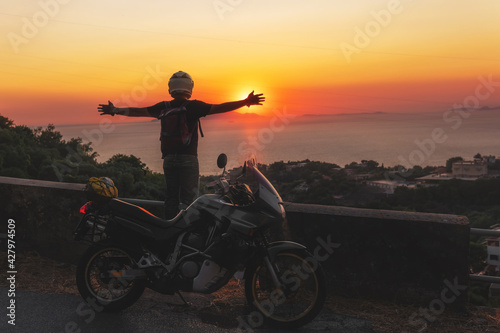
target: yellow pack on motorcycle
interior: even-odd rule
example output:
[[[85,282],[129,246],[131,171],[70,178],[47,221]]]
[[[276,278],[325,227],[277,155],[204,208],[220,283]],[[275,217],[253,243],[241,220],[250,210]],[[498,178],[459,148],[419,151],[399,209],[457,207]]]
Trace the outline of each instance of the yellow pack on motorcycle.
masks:
[[[113,180],[107,177],[91,177],[88,182],[86,186],[85,190],[87,197],[87,199],[98,203],[105,203],[113,198],[118,197],[118,190],[113,181]]]

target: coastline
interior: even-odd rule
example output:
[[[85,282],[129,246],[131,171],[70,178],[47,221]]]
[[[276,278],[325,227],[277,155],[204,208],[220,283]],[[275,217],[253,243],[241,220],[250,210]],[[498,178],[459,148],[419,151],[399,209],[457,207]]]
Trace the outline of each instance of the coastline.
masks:
[[[286,123],[271,123],[268,117],[249,115],[239,115],[235,117],[209,117],[202,119],[202,126],[205,136],[199,140],[198,155],[200,163],[200,174],[205,175],[213,174],[218,172],[215,162],[219,153],[226,153],[230,159],[229,167],[238,167],[253,154],[260,163],[267,164],[282,161],[301,161],[306,159],[338,164],[340,166],[364,160],[373,160],[387,166],[402,165],[407,168],[417,165],[422,166],[443,166],[447,159],[458,156],[468,159],[478,153],[489,155],[500,155],[500,119],[492,109],[483,110],[462,121],[461,126],[457,128],[455,118],[452,122],[443,120],[443,112],[415,113],[363,113],[351,115],[306,115],[291,119]],[[133,122],[115,122],[107,124],[73,125],[56,126],[56,130],[62,133],[64,139],[68,140],[72,137],[81,137],[84,143],[92,142],[93,151],[99,153],[98,162],[104,162],[115,154],[133,155],[140,158],[152,171],[162,172],[162,163],[158,138],[159,125],[156,120]],[[259,122],[243,121],[259,117]]]

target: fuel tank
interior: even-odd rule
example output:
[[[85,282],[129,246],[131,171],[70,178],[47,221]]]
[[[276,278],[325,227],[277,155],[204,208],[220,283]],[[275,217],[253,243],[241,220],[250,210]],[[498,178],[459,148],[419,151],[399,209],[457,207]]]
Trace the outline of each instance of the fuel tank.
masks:
[[[253,229],[270,227],[274,223],[281,223],[281,219],[268,213],[260,207],[258,203],[245,206],[238,206],[228,202],[222,195],[214,194],[209,194],[201,196],[197,199],[187,208],[185,218],[189,221],[203,220],[209,216],[216,221],[230,220],[229,231],[234,231],[248,235]]]

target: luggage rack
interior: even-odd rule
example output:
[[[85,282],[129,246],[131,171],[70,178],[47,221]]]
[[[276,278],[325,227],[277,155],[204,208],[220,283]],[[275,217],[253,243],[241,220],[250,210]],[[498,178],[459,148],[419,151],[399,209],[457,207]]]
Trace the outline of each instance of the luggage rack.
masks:
[[[77,228],[77,230],[85,228],[86,229],[84,234],[80,236],[80,239],[84,241],[89,243],[93,243],[98,242],[107,238],[106,232],[107,228],[107,221],[103,218],[96,215],[90,215],[86,220],[82,220],[80,224]]]

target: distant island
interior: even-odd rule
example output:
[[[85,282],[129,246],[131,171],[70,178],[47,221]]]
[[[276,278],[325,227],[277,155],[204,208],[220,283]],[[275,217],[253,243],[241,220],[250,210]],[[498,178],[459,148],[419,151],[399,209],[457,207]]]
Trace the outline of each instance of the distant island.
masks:
[[[323,117],[342,116],[348,116],[367,115],[375,115],[388,114],[388,112],[376,111],[374,112],[366,112],[346,113],[342,113],[322,114],[303,114],[302,117]]]
[[[491,106],[493,107],[487,106],[483,106],[483,107],[472,109],[472,110],[477,111],[489,111],[500,110],[500,106]],[[467,111],[471,111],[471,109],[470,109],[463,107],[461,108],[455,109],[451,109],[449,110],[453,110],[457,111],[460,110]]]

